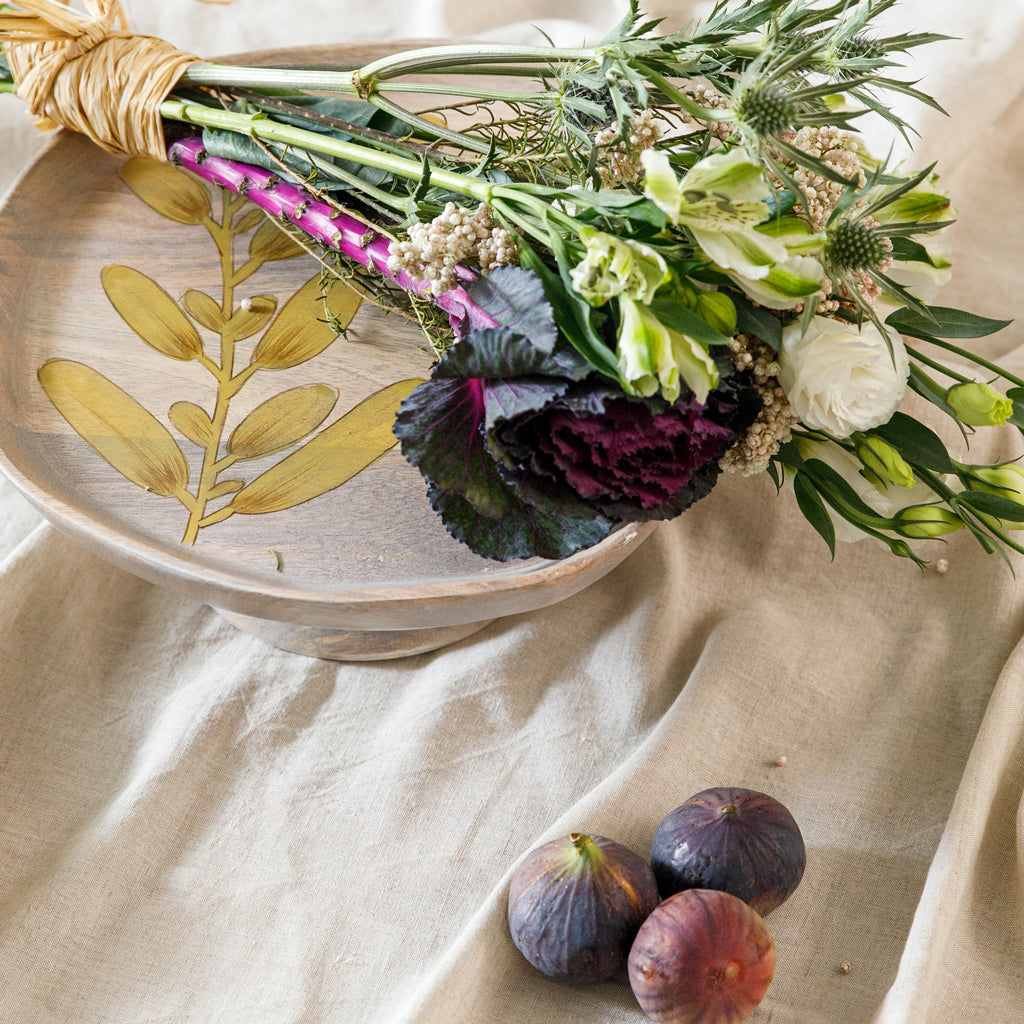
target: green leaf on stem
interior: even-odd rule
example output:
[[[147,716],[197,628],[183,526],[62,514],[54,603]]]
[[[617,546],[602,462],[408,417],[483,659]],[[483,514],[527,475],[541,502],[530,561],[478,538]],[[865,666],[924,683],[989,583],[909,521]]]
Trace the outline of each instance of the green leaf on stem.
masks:
[[[781,349],[783,326],[781,321],[767,310],[754,304],[739,292],[730,292],[729,296],[736,307],[737,321],[737,330],[742,333],[755,336],[777,352]]]
[[[887,423],[873,428],[866,433],[880,438],[893,446],[908,462],[936,472],[945,473],[954,473],[954,467],[944,443],[933,431],[912,417],[901,412],[895,412]]]
[[[962,505],[975,512],[1011,522],[1024,522],[1024,505],[1001,495],[978,491],[962,491],[949,501],[954,505]]]
[[[835,528],[827,509],[810,476],[803,472],[798,472],[793,480],[795,496],[802,514],[825,541],[829,548],[833,561],[835,557]]]
[[[1010,325],[1013,321],[987,318],[952,308],[931,306],[927,308],[931,320],[909,309],[898,309],[887,317],[886,324],[904,335],[927,341],[933,338],[944,338],[970,339],[984,337],[994,334]]]

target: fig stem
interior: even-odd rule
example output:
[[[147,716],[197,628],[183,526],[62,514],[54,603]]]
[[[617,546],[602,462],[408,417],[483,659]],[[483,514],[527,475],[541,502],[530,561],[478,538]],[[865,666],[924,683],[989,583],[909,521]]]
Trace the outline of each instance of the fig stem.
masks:
[[[585,834],[573,833],[569,837],[579,855],[589,857],[592,851],[594,845],[591,837]]]

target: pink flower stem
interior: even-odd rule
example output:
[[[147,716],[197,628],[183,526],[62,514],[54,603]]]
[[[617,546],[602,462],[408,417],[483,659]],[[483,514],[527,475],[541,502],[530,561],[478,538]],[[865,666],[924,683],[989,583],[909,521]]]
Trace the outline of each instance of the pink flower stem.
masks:
[[[392,272],[388,266],[390,240],[361,221],[316,198],[302,186],[285,181],[269,170],[229,159],[213,156],[206,152],[200,139],[194,137],[176,141],[168,148],[169,159],[207,181],[241,195],[276,219],[297,227],[313,240],[378,273],[404,290],[429,300],[446,312],[457,337],[462,337],[471,329],[498,326],[494,318],[472,300],[461,285],[438,296],[431,294],[429,283],[414,278],[404,271]],[[467,268],[460,268],[459,277],[470,283],[478,276]]]

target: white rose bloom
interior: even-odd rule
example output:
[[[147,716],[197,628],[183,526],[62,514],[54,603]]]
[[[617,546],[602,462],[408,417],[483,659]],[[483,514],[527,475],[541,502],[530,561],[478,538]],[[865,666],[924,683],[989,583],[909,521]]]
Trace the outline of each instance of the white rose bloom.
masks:
[[[783,332],[779,379],[794,411],[806,426],[826,432],[836,437],[846,437],[855,431],[869,429],[887,422],[903,397],[909,372],[909,360],[901,338],[892,336],[892,351],[883,335],[869,322],[860,327],[817,315],[803,335],[798,323],[792,325]]]

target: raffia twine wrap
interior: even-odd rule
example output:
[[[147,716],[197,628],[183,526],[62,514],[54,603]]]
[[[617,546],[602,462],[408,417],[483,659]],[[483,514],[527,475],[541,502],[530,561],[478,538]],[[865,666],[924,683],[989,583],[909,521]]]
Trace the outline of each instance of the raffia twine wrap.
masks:
[[[18,0],[17,9],[0,15],[0,41],[5,43],[11,71],[21,96],[41,131],[63,126],[84,135],[109,152],[167,159],[159,107],[187,67],[201,59],[155,37],[138,35],[125,30],[119,0],[85,0],[85,14],[69,8],[63,0]]]

